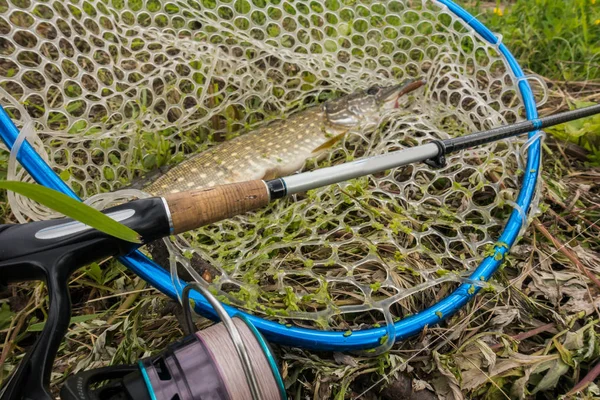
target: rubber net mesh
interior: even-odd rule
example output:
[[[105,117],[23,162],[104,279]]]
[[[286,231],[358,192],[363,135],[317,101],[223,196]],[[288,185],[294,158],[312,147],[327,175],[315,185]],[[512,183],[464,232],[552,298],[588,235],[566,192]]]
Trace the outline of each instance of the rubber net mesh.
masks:
[[[515,80],[498,51],[437,2],[398,1],[380,2],[331,0],[298,2],[274,0],[200,1],[119,0],[81,1],[0,0],[0,71],[1,103],[25,132],[47,162],[83,198],[100,207],[141,193],[131,190],[109,194],[128,185],[141,172],[182,161],[184,157],[335,96],[374,84],[389,85],[408,77],[426,77],[428,85],[416,93],[410,107],[387,117],[375,133],[352,132],[322,160],[308,160],[305,169],[331,165],[523,119],[523,105]],[[265,210],[205,227],[169,243],[169,261],[202,283],[207,281],[222,300],[258,314],[305,326],[336,329],[353,329],[396,320],[435,303],[466,278],[497,239],[518,192],[522,142],[508,140],[451,156],[448,167],[438,170],[419,164],[324,188],[272,204]],[[19,220],[48,218],[53,213],[11,194],[11,206]],[[9,177],[26,181],[31,178],[12,160]]]

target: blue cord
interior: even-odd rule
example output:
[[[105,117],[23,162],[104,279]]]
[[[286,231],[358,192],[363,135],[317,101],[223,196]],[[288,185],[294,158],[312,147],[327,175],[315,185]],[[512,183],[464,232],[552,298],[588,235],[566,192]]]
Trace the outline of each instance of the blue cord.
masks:
[[[157,398],[155,394],[148,375],[144,365],[143,364],[141,360],[137,362],[140,369],[142,376],[151,399],[152,400],[157,400]]]
[[[385,327],[356,331],[347,337],[343,332],[325,331],[295,327],[291,327],[248,314],[230,306],[223,305],[230,315],[243,315],[263,334],[266,339],[275,343],[318,350],[350,351],[377,347],[387,331]],[[396,336],[395,340],[401,340],[418,333],[426,326],[434,325],[451,316],[466,304],[481,288],[462,283],[455,291],[436,304],[395,324]],[[169,273],[137,250],[129,255],[118,258],[120,262],[165,294],[175,299],[186,284],[182,281],[179,289],[174,287]],[[488,280],[499,267],[509,249],[515,241],[524,222],[519,212],[514,209],[506,224],[499,241],[507,246],[496,247],[494,256],[485,258],[469,278],[478,280]],[[73,192],[38,155],[28,143],[24,142],[17,158],[37,182],[77,198]],[[517,79],[524,76],[522,69],[510,52],[489,29],[462,8],[450,0],[437,0],[473,28],[483,39],[497,46]],[[535,191],[540,163],[540,142],[536,141],[528,150],[528,158],[522,185],[516,204],[523,210],[528,211]],[[527,118],[536,121],[538,116],[535,101],[527,79],[522,79],[517,83],[524,102]],[[0,134],[7,146],[11,148],[19,132],[6,113],[1,109],[0,116]],[[193,293],[189,296],[194,300],[197,312],[218,321],[217,315],[204,297],[197,293]]]

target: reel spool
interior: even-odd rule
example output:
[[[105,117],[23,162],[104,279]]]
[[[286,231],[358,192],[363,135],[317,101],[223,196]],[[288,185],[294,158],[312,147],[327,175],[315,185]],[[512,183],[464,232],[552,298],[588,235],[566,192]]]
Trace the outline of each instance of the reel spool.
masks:
[[[221,306],[215,308],[223,321],[171,344],[163,353],[138,361],[137,365],[107,367],[79,373],[69,378],[61,390],[60,395],[62,400],[245,400],[283,400],[287,398],[283,382],[274,357],[267,342],[254,326],[243,316],[230,317]],[[209,291],[199,285],[191,284],[184,289],[183,295],[184,313],[186,317],[186,328],[193,326],[189,304],[189,290],[193,288],[201,293],[212,303],[220,304]]]

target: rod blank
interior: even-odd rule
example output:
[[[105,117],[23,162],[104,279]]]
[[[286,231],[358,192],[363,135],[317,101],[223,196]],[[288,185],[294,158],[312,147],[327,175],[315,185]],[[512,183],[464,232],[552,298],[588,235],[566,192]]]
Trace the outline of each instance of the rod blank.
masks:
[[[446,154],[485,144],[549,127],[598,114],[600,113],[600,104],[565,112],[538,119],[513,124],[475,133],[460,137],[443,140],[442,142],[446,150]]]
[[[454,138],[427,143],[422,145],[326,168],[267,181],[250,181],[165,196],[171,216],[175,233],[183,232],[266,206],[269,202],[286,196],[384,171],[413,163],[431,160],[433,165],[442,165],[446,154],[500,140],[600,113],[600,104],[538,119],[492,129]]]
[[[298,193],[368,175],[384,171],[393,168],[429,159],[438,155],[439,151],[437,145],[430,143],[418,146],[363,159],[339,165],[320,169],[313,171],[281,178],[287,189],[287,195]]]
[[[434,142],[382,155],[375,156],[344,164],[290,176],[271,181],[271,182],[280,181],[287,190],[271,194],[272,199],[279,198],[289,195],[379,172],[409,164],[430,160],[439,160],[448,153],[455,152],[500,140],[600,113],[600,104],[562,113],[538,119],[500,127],[463,136]],[[273,183],[266,182],[269,187],[273,186]]]

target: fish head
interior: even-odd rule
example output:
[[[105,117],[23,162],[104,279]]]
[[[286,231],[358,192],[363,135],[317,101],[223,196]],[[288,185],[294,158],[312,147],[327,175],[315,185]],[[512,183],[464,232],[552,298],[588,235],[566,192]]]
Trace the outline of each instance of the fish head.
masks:
[[[398,108],[400,98],[424,85],[426,82],[422,79],[408,79],[399,84],[388,86],[384,86],[374,85],[365,90],[359,90],[334,101],[330,101],[324,104],[324,109],[328,122],[333,125],[348,128],[352,128],[362,126],[366,124],[376,124],[387,110]]]

